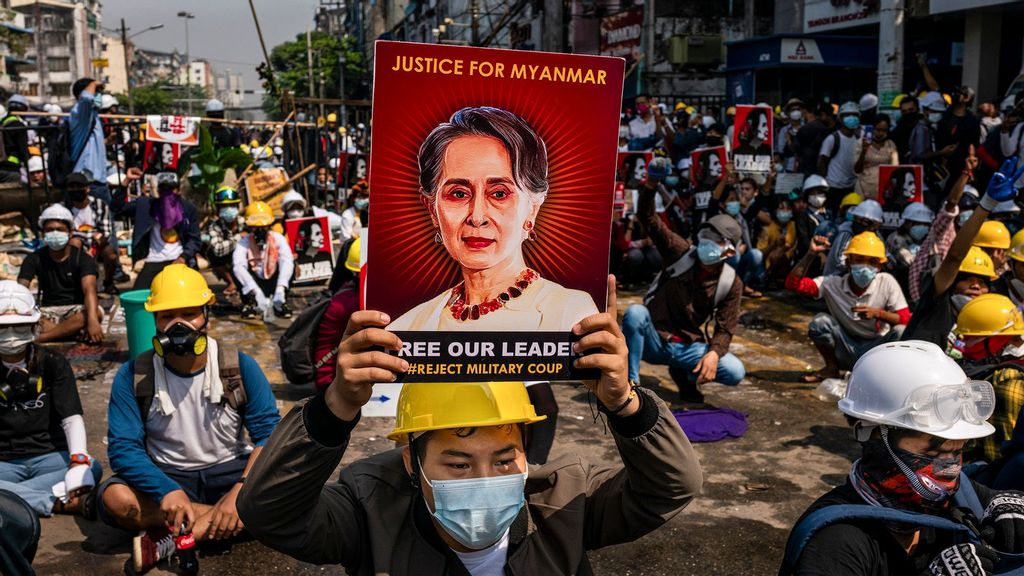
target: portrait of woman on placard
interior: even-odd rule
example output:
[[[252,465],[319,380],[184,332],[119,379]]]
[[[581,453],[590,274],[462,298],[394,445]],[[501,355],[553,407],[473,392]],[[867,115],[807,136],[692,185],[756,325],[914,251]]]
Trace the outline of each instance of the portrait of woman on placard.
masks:
[[[536,226],[538,214],[549,192],[547,151],[543,140],[523,118],[505,110],[488,107],[463,108],[432,130],[420,146],[418,163],[421,201],[433,224],[433,241],[444,246],[449,256],[457,262],[461,270],[458,283],[400,316],[387,329],[392,330],[446,331],[459,330],[494,331],[568,331],[580,320],[599,311],[589,293],[560,286],[526,265],[523,246],[545,232]]]
[[[696,190],[703,191],[714,190],[721,179],[723,175],[723,167],[719,153],[719,149],[715,148],[703,150],[698,150],[699,154],[698,159],[697,166],[692,168]]]
[[[769,142],[771,130],[770,119],[770,108],[754,107],[748,114],[737,136],[740,146],[732,152],[736,154],[771,155],[771,150]]]
[[[882,195],[885,207],[894,206],[901,210],[908,204],[916,200],[918,190],[915,171],[912,167],[901,167],[892,171],[884,185]]]

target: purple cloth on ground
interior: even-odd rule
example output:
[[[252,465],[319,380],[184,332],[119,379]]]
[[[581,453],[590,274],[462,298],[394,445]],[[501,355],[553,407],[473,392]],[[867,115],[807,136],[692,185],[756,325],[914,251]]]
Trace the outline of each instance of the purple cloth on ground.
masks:
[[[689,410],[677,410],[671,411],[690,442],[715,442],[729,437],[738,438],[747,432],[748,425],[746,418],[746,414],[726,408],[715,409]]]

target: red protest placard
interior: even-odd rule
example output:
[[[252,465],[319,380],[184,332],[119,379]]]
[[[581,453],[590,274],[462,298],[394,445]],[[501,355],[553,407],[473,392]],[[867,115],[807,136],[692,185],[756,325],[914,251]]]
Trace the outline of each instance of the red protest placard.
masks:
[[[889,228],[897,228],[903,209],[909,204],[915,202],[921,202],[923,197],[923,167],[919,165],[881,165],[878,170],[878,198],[883,207],[884,227]]]
[[[734,130],[732,142],[733,161],[737,172],[749,172],[769,173],[772,165],[773,126],[773,116],[771,108],[754,106],[737,105],[734,120]]]
[[[286,236],[295,258],[295,268],[293,282],[300,283],[331,278],[333,272],[334,258],[332,238],[327,216],[285,220],[285,227]]]

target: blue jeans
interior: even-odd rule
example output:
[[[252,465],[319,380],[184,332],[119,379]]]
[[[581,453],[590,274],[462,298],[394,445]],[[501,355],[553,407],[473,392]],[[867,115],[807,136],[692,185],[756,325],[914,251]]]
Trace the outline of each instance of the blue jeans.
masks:
[[[56,498],[52,491],[52,487],[63,480],[69,465],[69,455],[66,450],[0,462],[0,489],[8,490],[23,498],[40,516],[50,516]],[[102,468],[98,461],[94,460],[92,468],[94,478],[98,483],[102,475]]]
[[[745,286],[759,285],[763,284],[766,275],[766,271],[764,265],[764,255],[760,250],[753,248],[749,248],[742,256],[738,253],[727,259],[726,262],[735,269],[737,274]]]
[[[852,370],[853,366],[860,357],[872,348],[885,343],[899,341],[905,327],[904,325],[895,325],[886,335],[868,339],[864,339],[848,334],[834,317],[826,313],[818,313],[809,324],[808,335],[814,344],[834,349],[839,369]]]
[[[623,321],[623,331],[628,348],[628,362],[629,378],[634,382],[639,382],[639,370],[641,360],[654,364],[666,365],[675,368],[681,368],[692,371],[707,352],[708,346],[702,342],[687,344],[665,341],[653,326],[649,311],[644,305],[634,304],[626,309]],[[745,366],[734,354],[728,353],[719,359],[715,381],[730,386],[737,385],[745,375]],[[696,380],[696,374],[691,374],[691,380]]]

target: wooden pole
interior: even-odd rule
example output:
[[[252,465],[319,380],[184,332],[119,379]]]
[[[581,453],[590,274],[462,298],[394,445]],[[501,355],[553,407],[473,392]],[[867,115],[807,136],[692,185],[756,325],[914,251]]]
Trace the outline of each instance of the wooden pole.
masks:
[[[274,132],[262,146],[267,146],[269,143],[274,141],[280,133],[283,128],[295,114],[295,110],[292,110],[285,119],[285,120],[279,124]],[[252,162],[243,172],[238,178],[238,182],[243,182],[245,178],[252,170],[255,167],[256,163]]]

